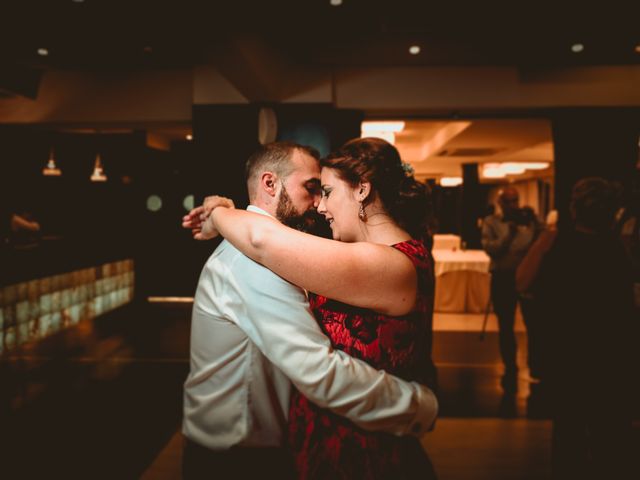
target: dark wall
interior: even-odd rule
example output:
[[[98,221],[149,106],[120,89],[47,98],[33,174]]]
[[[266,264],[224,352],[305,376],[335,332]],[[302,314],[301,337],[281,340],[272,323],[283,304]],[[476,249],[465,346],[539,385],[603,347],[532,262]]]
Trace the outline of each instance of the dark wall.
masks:
[[[145,151],[144,134],[116,135],[92,135],[54,134],[21,127],[2,127],[0,131],[0,156],[3,160],[0,184],[3,203],[13,210],[30,210],[42,225],[44,234],[87,237],[107,242],[116,241],[128,235],[127,231],[121,226],[133,217],[135,206],[130,204],[133,185],[122,181],[124,176],[132,179],[136,176],[135,165]],[[100,152],[109,181],[102,183],[90,182],[90,178],[97,152]],[[47,161],[51,147],[54,148],[56,163],[63,173],[60,177],[47,177],[41,174]]]
[[[364,119],[363,111],[356,110],[338,110],[329,105],[321,104],[301,104],[297,105],[278,105],[274,107],[278,121],[278,129],[277,140],[287,140],[315,147],[322,156],[326,156],[330,151],[338,148],[349,140],[360,137],[361,129],[361,123]]]
[[[465,177],[465,184],[457,187],[442,187],[436,184],[432,188],[434,214],[435,233],[460,235],[467,244],[467,248],[480,248],[479,242],[480,232],[477,222],[478,218],[485,216],[488,199],[488,195],[491,185],[475,183],[468,184]],[[468,204],[472,204],[471,209]]]
[[[480,185],[479,180],[478,165],[474,163],[472,164],[463,164],[462,168],[463,172],[463,182],[461,196],[461,207],[460,214],[461,222],[460,229],[462,241],[464,241],[467,247],[471,249],[481,249],[481,243],[480,239],[481,235],[478,226],[478,218],[483,216],[483,207],[486,202],[486,190]]]
[[[555,203],[560,215],[561,228],[569,219],[569,205],[571,189],[577,180],[590,176],[598,176],[618,182],[626,192],[630,192],[636,173],[635,165],[638,160],[638,141],[640,133],[640,108],[584,108],[580,109],[559,109],[551,113],[555,160]]]
[[[136,218],[140,211],[140,205],[135,200],[136,163],[145,151],[145,136],[140,133],[121,135],[67,134],[54,133],[32,128],[3,125],[0,129],[0,156],[2,163],[0,178],[0,202],[3,209],[17,213],[29,213],[41,226],[40,238],[32,256],[26,249],[4,248],[3,257],[6,261],[21,262],[10,269],[19,273],[60,270],[92,265],[120,258],[130,258],[134,255]],[[91,182],[90,178],[97,152],[101,154],[108,180],[104,183]],[[61,177],[47,177],[41,174],[53,146],[57,166],[63,171]],[[48,254],[39,256],[35,250],[39,247]],[[3,269],[3,275],[8,275],[8,269]],[[5,283],[11,279],[3,278]]]

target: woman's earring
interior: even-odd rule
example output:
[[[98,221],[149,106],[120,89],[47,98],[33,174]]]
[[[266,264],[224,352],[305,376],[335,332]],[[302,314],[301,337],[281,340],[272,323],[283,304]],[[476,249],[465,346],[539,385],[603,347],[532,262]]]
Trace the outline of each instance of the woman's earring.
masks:
[[[367,217],[364,206],[362,202],[360,202],[359,210],[358,212],[358,216],[361,221],[366,222],[367,218]]]

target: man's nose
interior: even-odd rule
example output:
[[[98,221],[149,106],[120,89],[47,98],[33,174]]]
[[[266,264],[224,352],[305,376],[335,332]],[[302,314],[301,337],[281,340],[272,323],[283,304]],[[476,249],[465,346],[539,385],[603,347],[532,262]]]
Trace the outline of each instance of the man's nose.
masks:
[[[321,198],[322,198],[320,194],[315,194],[313,200],[313,204],[314,208],[318,209],[321,202]]]

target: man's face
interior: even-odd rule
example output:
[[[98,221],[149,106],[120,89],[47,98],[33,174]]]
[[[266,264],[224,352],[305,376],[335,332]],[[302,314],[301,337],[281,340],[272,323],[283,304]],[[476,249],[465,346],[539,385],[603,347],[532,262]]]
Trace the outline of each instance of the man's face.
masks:
[[[509,215],[514,212],[519,208],[519,198],[517,190],[510,188],[508,188],[501,194],[500,199],[500,205],[504,215]]]
[[[320,169],[318,161],[300,150],[295,150],[291,160],[293,167],[292,173],[282,181],[282,187],[279,194],[276,216],[282,223],[299,230],[308,231],[314,227],[319,216],[316,209],[320,199]]]

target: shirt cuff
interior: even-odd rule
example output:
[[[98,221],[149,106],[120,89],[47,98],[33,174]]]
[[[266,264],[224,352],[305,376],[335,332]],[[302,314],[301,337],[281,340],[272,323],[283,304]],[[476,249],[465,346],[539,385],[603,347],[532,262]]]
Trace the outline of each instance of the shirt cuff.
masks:
[[[416,397],[418,402],[418,406],[416,414],[413,420],[408,427],[407,434],[415,436],[421,436],[433,429],[438,413],[438,401],[433,391],[426,387],[412,381],[413,386],[416,390]]]

